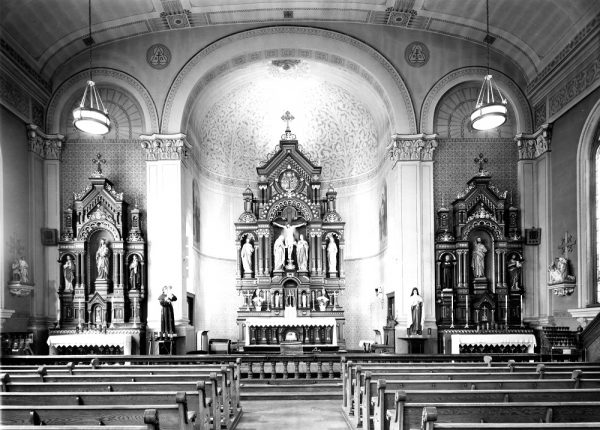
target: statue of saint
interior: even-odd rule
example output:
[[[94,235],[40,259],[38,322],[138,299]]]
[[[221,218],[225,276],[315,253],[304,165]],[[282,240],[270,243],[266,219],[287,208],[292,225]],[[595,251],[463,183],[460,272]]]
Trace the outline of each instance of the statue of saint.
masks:
[[[277,271],[278,270],[283,270],[283,266],[285,258],[285,253],[284,236],[282,233],[277,239],[274,244],[274,264],[273,269]]]
[[[441,264],[441,285],[443,289],[452,289],[454,285],[453,272],[453,265],[452,258],[450,254],[445,254],[444,259]]]
[[[17,258],[16,257],[11,266],[12,272],[12,281],[15,282],[20,282],[21,280],[21,276],[19,259]]]
[[[571,283],[575,282],[575,276],[568,274],[568,260],[564,257],[559,257],[548,267],[549,273],[549,285],[564,283]]]
[[[100,239],[100,245],[96,253],[97,279],[107,279],[109,270],[109,259],[110,251],[106,244],[105,239]]]
[[[510,259],[507,265],[507,269],[509,273],[510,277],[510,282],[511,290],[519,290],[521,283],[521,278],[522,262],[518,261],[515,254],[513,254]]]
[[[20,282],[24,284],[30,283],[29,282],[29,276],[28,272],[29,266],[23,256],[19,258],[19,264]]]
[[[161,333],[167,333],[172,334],[176,332],[175,327],[174,316],[174,312],[172,302],[177,301],[177,297],[172,293],[172,287],[168,286],[164,286],[162,290],[162,294],[158,298],[160,304],[162,308],[161,315]]]
[[[309,247],[308,243],[304,238],[302,234],[301,234],[299,239],[296,245],[296,249],[298,264],[298,271],[307,271],[308,257],[308,251]]]
[[[337,273],[337,255],[338,249],[334,237],[330,235],[329,238],[329,242],[327,247],[327,251],[329,267],[329,273]]]
[[[284,225],[277,223],[273,221],[273,225],[277,226],[283,229],[283,232],[285,247],[287,250],[287,257],[290,262],[292,260],[292,256],[293,248],[296,242],[295,237],[296,229],[307,224],[305,222],[294,224],[288,222]]]
[[[254,252],[254,248],[250,241],[250,237],[248,235],[244,244],[240,252],[241,256],[242,263],[244,275],[252,273],[252,256]]]
[[[141,277],[139,260],[138,256],[134,254],[131,262],[129,266],[129,289],[139,289],[141,284]]]
[[[67,255],[66,260],[63,266],[63,273],[65,285],[65,291],[69,291],[73,290],[73,283],[75,279],[75,274],[76,266],[73,259],[71,255]]]
[[[423,298],[419,294],[418,290],[416,287],[412,289],[411,295],[409,299],[410,313],[410,325],[408,330],[409,334],[422,334],[423,322]]]
[[[485,278],[485,256],[487,252],[487,248],[484,246],[480,237],[477,237],[473,248],[473,252],[471,265],[473,270],[474,276],[477,278]]]

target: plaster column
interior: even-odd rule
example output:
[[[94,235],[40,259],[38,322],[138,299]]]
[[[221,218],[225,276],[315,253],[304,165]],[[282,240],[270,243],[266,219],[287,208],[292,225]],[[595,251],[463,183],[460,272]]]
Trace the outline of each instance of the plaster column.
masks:
[[[434,223],[433,172],[433,153],[438,144],[435,140],[436,135],[395,135],[388,149],[388,154],[393,164],[388,183],[392,183],[395,190],[394,207],[390,209],[398,215],[398,235],[396,245],[399,265],[395,293],[398,312],[401,323],[396,328],[396,337],[406,336],[410,310],[407,304],[412,288],[417,287],[423,299],[424,324],[423,335],[428,338],[425,347],[425,353],[437,353],[437,327],[435,313],[435,278]],[[396,342],[398,348],[404,342]]]
[[[270,274],[271,266],[270,262],[271,258],[271,251],[272,247],[271,246],[270,235],[268,234],[266,235],[265,236],[265,245],[264,249],[265,257],[265,264],[264,275],[269,276]]]
[[[339,277],[341,278],[345,277],[344,256],[344,251],[345,245],[341,243],[340,242],[339,248],[339,252],[338,256],[339,258],[338,267]]]
[[[312,233],[309,237],[310,251],[309,249],[310,265],[311,263],[310,270],[310,275],[312,276],[316,275],[316,238]]]
[[[63,144],[65,140],[64,136],[57,134],[49,135],[42,132],[38,126],[29,124],[27,129],[30,157],[29,177],[30,197],[30,232],[28,244],[30,255],[25,257],[29,259],[31,281],[35,283],[29,327],[34,333],[34,340],[38,346],[36,353],[46,353],[47,328],[53,325],[57,318],[57,294],[60,283],[60,268],[54,263],[59,259],[58,248],[54,246],[40,246],[40,228],[55,229],[57,237],[60,230],[61,215],[60,204],[60,168]],[[38,345],[44,345],[41,349]]]
[[[183,133],[166,135],[156,134],[140,136],[141,144],[146,154],[146,177],[148,265],[148,309],[147,322],[150,331],[160,331],[161,308],[157,300],[164,285],[171,285],[178,300],[173,303],[176,325],[183,319],[187,296],[183,258],[185,254],[185,203],[182,198],[185,188],[186,151],[191,147]]]
[[[544,124],[533,134],[520,134],[515,137],[519,152],[518,171],[518,182],[520,198],[521,216],[521,225],[523,229],[541,228],[540,244],[536,246],[523,246],[525,264],[529,267],[522,271],[525,293],[523,299],[524,315],[524,321],[529,322],[538,327],[546,325],[550,322],[550,294],[547,288],[548,280],[547,267],[553,259],[551,255],[550,237],[551,219],[551,156],[550,151],[552,124]]]
[[[255,269],[253,274],[254,279],[260,275],[260,269],[262,266],[262,259],[260,241],[260,237],[259,239],[255,245],[254,260],[254,267]]]
[[[320,233],[317,237],[316,249],[315,251],[317,266],[317,274],[322,275],[324,271],[324,267],[323,267],[321,258],[322,254],[321,254],[320,250],[322,246],[322,239]]]

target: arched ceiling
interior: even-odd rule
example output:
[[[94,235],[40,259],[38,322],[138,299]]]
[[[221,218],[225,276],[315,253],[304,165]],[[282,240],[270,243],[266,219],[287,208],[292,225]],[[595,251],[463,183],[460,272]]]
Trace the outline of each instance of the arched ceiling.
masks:
[[[358,182],[370,178],[382,161],[390,133],[389,122],[385,105],[367,81],[355,74],[351,74],[333,66],[307,60],[288,60],[258,62],[236,70],[216,80],[195,99],[189,113],[186,129],[202,173],[220,182],[240,184],[256,180],[256,167],[263,163],[277,147],[287,124],[280,118],[288,110],[295,118],[290,125],[292,132],[297,136],[302,152],[318,165],[323,166],[322,180],[340,183]]]
[[[249,23],[263,24],[267,23],[346,22],[395,26],[413,30],[432,32],[481,43],[485,35],[485,0],[380,0],[358,1],[324,0],[297,0],[293,2],[266,0],[259,2],[242,0],[93,0],[93,30],[95,43],[110,42],[142,34],[166,31],[181,31],[189,28],[228,24]],[[496,39],[492,47],[511,58],[521,66],[530,80],[534,78],[560,54],[588,24],[595,20],[600,12],[600,0],[492,0],[490,4],[490,32]],[[3,41],[45,79],[50,79],[60,66],[87,48],[82,39],[87,35],[88,8],[85,0],[2,0],[2,12],[0,16],[0,30]]]

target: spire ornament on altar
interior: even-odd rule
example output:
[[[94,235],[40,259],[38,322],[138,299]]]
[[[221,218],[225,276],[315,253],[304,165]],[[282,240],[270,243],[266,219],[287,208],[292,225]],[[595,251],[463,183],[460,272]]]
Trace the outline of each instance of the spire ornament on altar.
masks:
[[[285,132],[281,137],[282,140],[296,140],[296,135],[292,133],[291,132],[290,126],[290,122],[294,120],[296,118],[295,117],[291,115],[290,111],[286,111],[284,115],[281,117],[282,121],[286,121],[286,128]]]
[[[489,172],[488,171],[484,169],[484,165],[488,163],[488,159],[483,156],[483,153],[480,153],[478,157],[474,159],[474,163],[479,165],[478,175],[481,176],[489,176]]]

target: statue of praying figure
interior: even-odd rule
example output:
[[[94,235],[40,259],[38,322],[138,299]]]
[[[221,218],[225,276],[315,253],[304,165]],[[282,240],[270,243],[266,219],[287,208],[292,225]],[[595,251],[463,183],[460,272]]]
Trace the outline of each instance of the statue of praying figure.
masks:
[[[481,237],[477,237],[473,247],[472,256],[472,260],[471,264],[475,278],[485,278],[485,256],[487,252],[487,248],[483,245]]]
[[[285,258],[285,253],[284,236],[282,233],[276,240],[274,244],[274,250],[273,248],[274,258],[274,265],[273,267],[274,271],[279,271],[283,270],[283,266]]]
[[[298,266],[298,271],[307,271],[308,257],[308,251],[309,247],[308,243],[304,238],[302,234],[301,234],[299,239],[296,245],[296,249]]]

